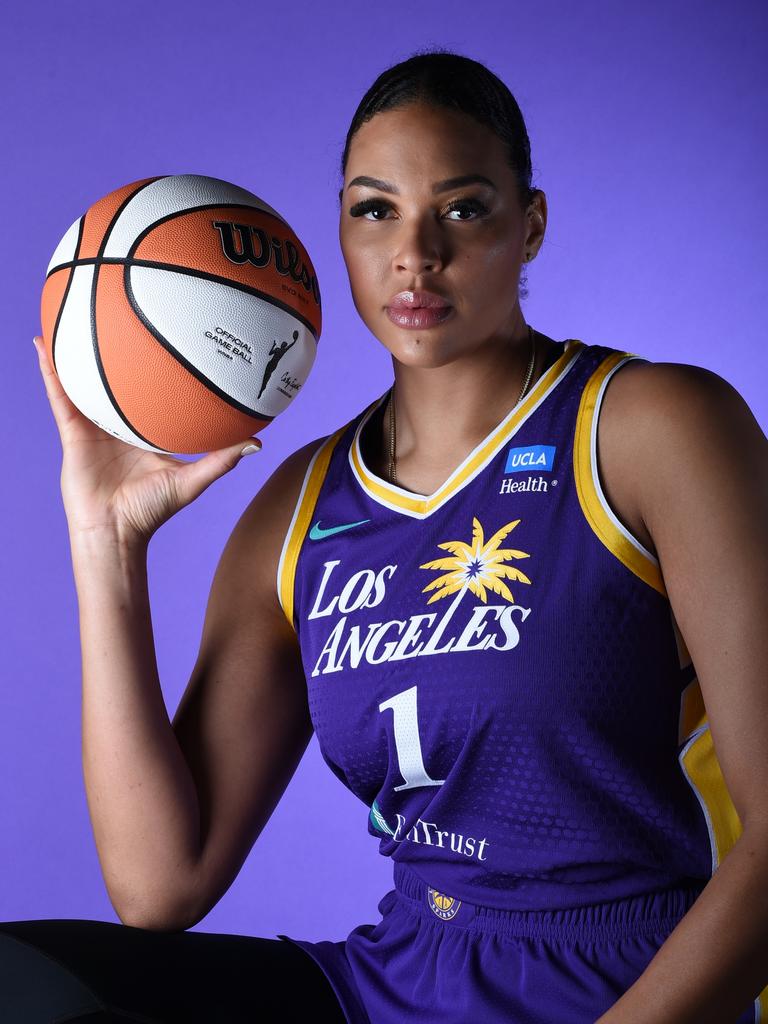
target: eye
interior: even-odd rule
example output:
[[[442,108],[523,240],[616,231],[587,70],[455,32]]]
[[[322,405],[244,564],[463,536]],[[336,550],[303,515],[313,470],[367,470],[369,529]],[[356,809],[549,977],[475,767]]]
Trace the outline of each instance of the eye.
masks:
[[[351,217],[365,217],[366,213],[385,211],[391,208],[391,204],[383,200],[371,198],[360,202],[351,206],[349,212]],[[446,212],[466,210],[471,214],[485,215],[488,211],[487,207],[479,200],[472,198],[468,199],[456,200],[446,206]],[[479,219],[476,217],[449,218],[458,220]],[[376,221],[386,218],[374,216],[371,220]]]
[[[487,208],[481,201],[474,199],[466,199],[452,202],[448,207],[448,211],[452,212],[456,210],[467,209],[471,212],[476,214],[483,215],[488,212]],[[464,220],[469,218],[458,218]]]
[[[359,217],[364,216],[369,212],[385,209],[389,208],[390,204],[380,200],[372,199],[367,199],[351,206],[349,212],[351,217]],[[380,218],[374,217],[374,221]]]

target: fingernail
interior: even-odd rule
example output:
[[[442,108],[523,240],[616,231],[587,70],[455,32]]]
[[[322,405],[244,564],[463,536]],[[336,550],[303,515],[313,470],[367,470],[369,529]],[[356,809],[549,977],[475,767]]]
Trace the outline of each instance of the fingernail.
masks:
[[[241,451],[241,456],[253,453],[260,450],[260,446],[253,444],[249,444],[244,447]]]

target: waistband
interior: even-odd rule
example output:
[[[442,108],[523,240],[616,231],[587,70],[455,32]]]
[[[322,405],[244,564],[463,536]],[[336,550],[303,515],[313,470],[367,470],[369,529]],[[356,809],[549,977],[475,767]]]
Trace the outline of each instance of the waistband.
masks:
[[[395,861],[393,871],[394,895],[427,917],[445,924],[491,933],[508,938],[527,937],[579,939],[610,938],[672,930],[699,896],[703,887],[685,887],[656,890],[618,900],[606,901],[569,909],[522,910],[503,910],[461,900],[436,890],[423,881],[403,862]]]

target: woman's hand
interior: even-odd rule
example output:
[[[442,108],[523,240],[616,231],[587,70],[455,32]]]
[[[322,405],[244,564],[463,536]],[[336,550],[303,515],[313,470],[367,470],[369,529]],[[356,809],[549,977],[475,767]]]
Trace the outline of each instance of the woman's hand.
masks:
[[[210,484],[233,468],[240,460],[244,444],[255,444],[259,450],[262,442],[251,436],[234,445],[208,453],[196,461],[188,463],[168,455],[145,451],[111,435],[82,414],[67,396],[52,365],[46,345],[41,337],[35,336],[34,341],[47,395],[60,436],[63,450],[61,489],[71,536],[80,532],[99,531],[111,532],[122,542],[147,542],[156,530],[175,513],[198,497]]]

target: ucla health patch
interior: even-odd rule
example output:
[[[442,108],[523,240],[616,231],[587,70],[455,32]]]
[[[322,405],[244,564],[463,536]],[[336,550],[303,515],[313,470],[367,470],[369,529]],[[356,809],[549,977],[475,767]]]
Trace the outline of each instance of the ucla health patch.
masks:
[[[556,446],[544,445],[530,445],[525,447],[515,447],[508,450],[504,472],[509,473],[525,471],[552,471]]]

